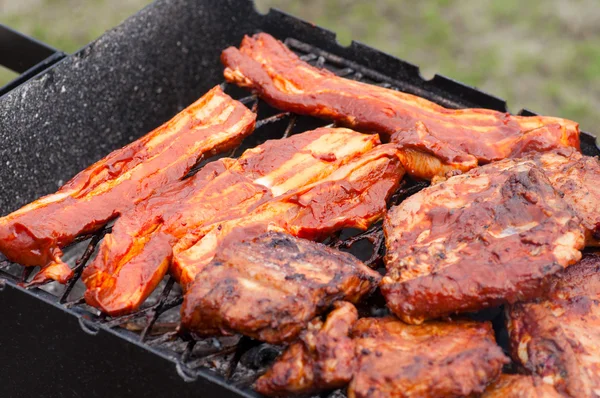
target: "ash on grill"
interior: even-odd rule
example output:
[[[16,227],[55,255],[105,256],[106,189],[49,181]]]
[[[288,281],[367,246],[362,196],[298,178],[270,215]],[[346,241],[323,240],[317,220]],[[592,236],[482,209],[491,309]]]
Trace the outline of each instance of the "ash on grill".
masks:
[[[53,282],[42,286],[34,286],[28,283],[32,278],[34,267],[22,267],[0,258],[0,284],[3,278],[12,280],[30,288],[41,289],[53,296],[59,303],[80,313],[86,321],[84,329],[111,328],[127,336],[177,358],[177,371],[185,380],[195,380],[198,369],[210,369],[238,387],[249,387],[267,368],[283,349],[242,336],[203,338],[178,333],[179,311],[183,298],[181,289],[171,277],[166,277],[138,311],[124,316],[112,318],[85,304],[83,297],[85,286],[80,280],[81,273],[95,253],[100,241],[112,229],[110,224],[94,234],[80,237],[71,245],[64,249],[64,259],[74,271],[74,278],[65,286]],[[222,88],[258,114],[255,131],[237,148],[228,153],[198,161],[186,177],[191,176],[207,163],[221,157],[236,157],[245,150],[256,146],[269,139],[281,138],[326,125],[326,121],[275,110],[254,96],[242,90],[223,82]],[[300,55],[302,59],[318,67],[325,67],[340,76],[428,97],[427,93],[415,86],[403,84],[374,71],[294,39],[286,39],[285,44]],[[341,250],[350,252],[373,268],[381,269],[385,248],[382,227],[380,222],[363,232],[348,228],[328,238],[324,243]],[[378,292],[357,307],[362,316],[382,316],[388,313],[383,297]],[[396,204],[429,185],[405,178],[397,192],[391,197],[389,206]],[[436,101],[447,107],[456,108],[460,106],[450,100],[436,98]],[[344,397],[344,393],[339,390],[318,395],[322,397]]]

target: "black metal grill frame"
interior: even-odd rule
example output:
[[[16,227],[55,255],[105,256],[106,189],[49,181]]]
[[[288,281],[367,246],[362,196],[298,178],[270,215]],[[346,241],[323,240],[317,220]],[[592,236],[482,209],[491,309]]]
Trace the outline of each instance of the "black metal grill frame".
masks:
[[[58,297],[38,288],[25,290],[17,284],[30,278],[29,272],[17,276],[13,273],[0,270],[0,289],[5,299],[0,307],[0,317],[9,325],[20,322],[19,332],[29,335],[29,340],[38,339],[45,342],[44,347],[37,347],[38,353],[52,351],[52,342],[68,352],[65,358],[73,357],[83,364],[80,371],[55,383],[50,377],[59,374],[51,369],[43,372],[48,378],[45,392],[62,396],[70,396],[62,392],[66,384],[78,391],[87,390],[77,378],[114,368],[117,373],[128,372],[137,379],[128,381],[121,376],[98,377],[98,380],[117,381],[114,386],[97,386],[90,396],[104,396],[108,390],[120,395],[137,394],[143,390],[147,396],[163,396],[170,393],[186,396],[199,395],[204,392],[218,396],[256,396],[247,387],[248,381],[242,377],[236,381],[234,371],[245,350],[258,348],[254,342],[244,338],[237,344],[211,348],[209,338],[199,343],[189,336],[177,336],[172,332],[150,339],[158,318],[164,312],[181,304],[181,296],[170,294],[174,284],[172,280],[167,281],[152,304],[134,314],[114,319],[106,318],[84,305],[81,299],[68,296],[75,282],[67,286],[66,293]],[[396,89],[425,97],[449,108],[482,107],[506,111],[506,104],[501,100],[438,75],[427,81],[421,78],[417,67],[393,58],[357,43],[343,49],[335,43],[333,34],[307,24],[283,13],[272,11],[264,17],[252,12],[249,18],[263,21],[256,26],[284,40],[291,49],[304,54],[304,59],[318,66],[326,66],[343,76]],[[276,138],[271,135],[260,135],[262,129],[278,129],[279,137],[327,123],[310,118],[281,113],[262,105],[257,109],[264,112],[257,124],[257,132],[244,142],[244,147],[254,146],[266,138]],[[360,238],[368,239],[377,250],[369,254],[363,245],[357,245],[358,254],[369,261],[376,263],[381,246],[380,230],[377,226],[371,230],[354,238],[346,236],[334,237],[329,243],[335,247],[345,248]],[[8,332],[8,339],[0,340],[0,344],[10,357],[31,356],[33,350],[28,350],[24,338]],[[222,376],[197,367],[203,358],[213,358],[220,351],[225,352],[232,367],[221,370]],[[90,243],[75,268],[77,278],[106,229],[88,238]],[[10,379],[3,387],[15,397],[21,391],[27,396],[42,392],[39,383],[19,390]],[[92,370],[85,368],[88,359],[81,349],[65,347],[63,339],[70,339],[90,355],[104,355],[103,367],[90,360]],[[584,153],[598,155],[593,136],[583,133],[582,144]],[[133,318],[146,318],[146,323],[135,332],[115,326],[130,322]],[[17,380],[25,380],[19,367],[1,372]],[[131,355],[132,363],[128,365],[121,364],[119,357],[124,351]],[[162,347],[173,337],[180,343],[177,349]],[[255,98],[251,96],[241,99],[254,109]],[[152,390],[137,387],[136,380],[144,380]],[[418,184],[402,187],[409,192],[419,188]],[[37,320],[43,320],[44,330],[34,330],[40,326]],[[57,332],[61,334],[52,340],[46,336]],[[93,346],[101,346],[105,352],[94,351]],[[159,370],[149,370],[146,361]],[[73,326],[79,324],[86,336]],[[78,366],[72,364],[64,367],[74,369]],[[534,113],[524,110],[522,114],[529,115]],[[237,45],[239,40],[228,44]],[[145,365],[139,373],[135,371]]]

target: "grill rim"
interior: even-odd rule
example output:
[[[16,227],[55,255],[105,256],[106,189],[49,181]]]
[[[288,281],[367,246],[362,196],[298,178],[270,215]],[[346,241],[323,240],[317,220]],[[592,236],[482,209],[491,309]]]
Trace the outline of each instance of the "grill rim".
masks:
[[[447,97],[438,97],[444,100],[442,104],[448,106],[448,101],[493,109],[505,112],[507,109],[505,101],[446,77],[436,74],[431,80],[424,80],[421,76],[418,67],[357,42],[353,42],[349,47],[341,47],[335,40],[335,34],[277,10],[271,9],[268,14],[260,14],[255,10],[250,19],[258,20],[262,30],[282,39],[289,37],[301,40],[323,50],[379,72],[381,68],[374,68],[372,64],[385,59],[381,69],[400,68],[391,78],[389,73],[381,72],[384,76],[403,83],[402,78],[406,78],[406,84],[411,84],[414,88],[405,91],[424,90],[431,95],[424,96],[430,99],[437,91],[450,93]],[[61,310],[60,313],[76,318],[82,327],[86,326],[83,315],[74,309],[66,308],[55,300],[54,302],[38,289],[32,292],[22,288],[13,281],[0,278],[0,293],[6,293],[7,289],[16,297],[24,293],[26,297],[35,299],[45,306],[50,305],[47,309],[48,313],[52,307]],[[254,397],[259,396],[248,389],[241,390],[209,371],[201,369],[194,372],[198,374],[197,382],[206,382],[220,390],[215,390],[215,394],[229,393],[233,396]],[[100,324],[99,329],[94,332],[98,335],[103,333],[124,341],[161,358],[166,363],[179,369],[177,359],[161,351],[146,344],[142,344],[135,338]],[[598,153],[598,143],[595,137],[590,134],[581,132],[582,145]],[[530,115],[536,114],[524,108],[517,114]],[[42,76],[62,63],[62,60],[38,76]],[[75,54],[87,51],[91,44]],[[28,308],[24,308],[25,316]],[[124,24],[131,23],[128,19]],[[230,43],[235,46],[240,43]],[[54,311],[50,316],[59,312]]]

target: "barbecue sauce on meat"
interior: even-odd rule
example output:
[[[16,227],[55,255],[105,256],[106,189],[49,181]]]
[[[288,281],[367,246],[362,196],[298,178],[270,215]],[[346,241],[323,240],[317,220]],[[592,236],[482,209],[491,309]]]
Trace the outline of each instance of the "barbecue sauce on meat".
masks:
[[[26,266],[46,266],[35,278],[39,283],[50,277],[65,283],[72,275],[68,266],[61,261],[61,248],[71,243],[77,236],[93,232],[153,194],[157,190],[183,177],[203,154],[215,154],[236,146],[254,129],[255,115],[242,104],[229,97],[217,86],[174,118],[152,132],[123,148],[117,150],[78,174],[55,193],[41,198],[0,219],[0,251],[10,260]]]
[[[385,140],[391,139],[417,152],[424,160],[416,156],[405,156],[403,164],[407,172],[418,177],[429,179],[437,175],[443,175],[450,167],[465,171],[475,166],[510,157],[516,158],[531,150],[544,151],[559,147],[570,147],[579,148],[579,131],[577,123],[565,119],[538,116],[524,117],[486,109],[447,109],[425,99],[405,93],[335,76],[332,72],[314,67],[303,61],[283,44],[268,34],[259,33],[244,38],[239,48],[231,47],[223,51],[221,59],[226,68],[224,74],[226,79],[242,87],[250,88],[268,103],[277,108],[303,115],[309,115],[332,120],[363,131],[380,133]],[[427,131],[428,139],[415,141],[404,137],[423,129]]]

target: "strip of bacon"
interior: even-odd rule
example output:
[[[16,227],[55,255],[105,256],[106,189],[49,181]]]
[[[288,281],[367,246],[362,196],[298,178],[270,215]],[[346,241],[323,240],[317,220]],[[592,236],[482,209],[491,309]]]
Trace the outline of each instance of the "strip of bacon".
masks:
[[[204,325],[195,324],[195,320],[203,318],[194,313],[203,310],[201,305],[203,278],[202,272],[215,256],[217,249],[226,248],[230,244],[250,239],[268,231],[282,231],[297,237],[314,240],[320,240],[343,228],[367,229],[370,225],[382,217],[386,209],[386,201],[398,186],[404,172],[397,156],[397,148],[392,144],[385,144],[378,147],[338,170],[322,181],[266,202],[244,217],[215,224],[201,229],[184,237],[175,245],[173,268],[181,283],[187,291],[182,309],[182,326],[200,333]]]
[[[350,161],[373,148],[379,141],[378,135],[366,135],[342,128],[321,128],[284,139],[269,141],[255,148],[247,150],[238,160],[226,158],[210,163],[189,179],[176,183],[137,206],[133,211],[119,218],[113,227],[112,233],[106,236],[100,247],[98,255],[85,270],[82,277],[88,289],[85,296],[87,303],[99,308],[111,315],[123,314],[139,307],[160,281],[168,270],[172,255],[172,246],[189,231],[224,220],[240,217],[262,203],[286,192],[325,178]]]
[[[579,131],[577,123],[560,118],[536,116],[530,117],[517,116],[486,109],[447,109],[420,97],[339,77],[326,70],[313,67],[303,61],[283,44],[268,34],[261,33],[244,38],[239,49],[231,47],[223,51],[221,58],[226,68],[224,73],[226,80],[251,89],[272,106],[296,113],[331,119],[360,130],[379,132],[384,139],[389,138],[403,145],[407,153],[402,158],[406,172],[421,178],[430,179],[437,175],[442,175],[450,169],[465,171],[481,164],[510,157],[519,157],[527,151],[544,151],[558,147],[571,146],[579,148]]]
[[[151,195],[155,190],[185,176],[198,159],[205,154],[212,155],[236,146],[254,129],[255,115],[241,103],[232,99],[217,86],[169,121],[147,135],[124,147],[115,151],[78,174],[55,193],[41,198],[0,219],[0,251],[10,260],[26,266],[44,266],[34,281],[39,283],[48,279],[54,279],[64,283],[72,276],[72,271],[61,259],[61,248],[73,242],[76,236],[93,232],[109,221]]]

